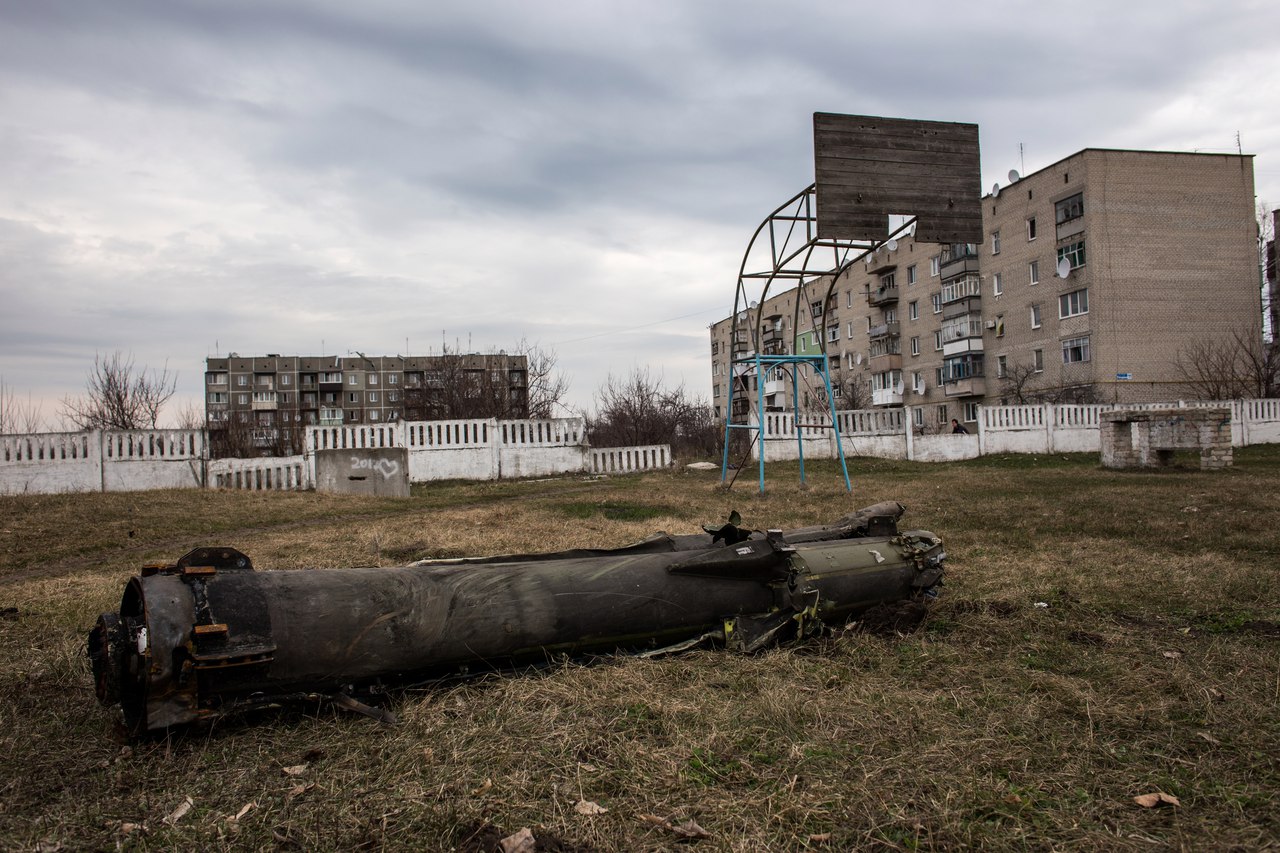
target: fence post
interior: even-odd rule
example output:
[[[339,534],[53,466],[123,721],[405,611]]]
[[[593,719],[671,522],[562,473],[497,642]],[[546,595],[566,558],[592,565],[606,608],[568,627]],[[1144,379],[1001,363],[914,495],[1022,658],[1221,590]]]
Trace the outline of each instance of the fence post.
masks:
[[[978,456],[982,457],[986,455],[986,445],[987,441],[986,430],[987,408],[983,405],[979,404],[978,409],[977,429],[978,443]]]
[[[904,425],[906,460],[909,461],[914,461],[914,420],[912,410],[915,407],[904,407]]]
[[[1056,431],[1056,405],[1052,403],[1045,403],[1043,406],[1042,416],[1044,419],[1045,439],[1045,453],[1056,453],[1055,433]]]

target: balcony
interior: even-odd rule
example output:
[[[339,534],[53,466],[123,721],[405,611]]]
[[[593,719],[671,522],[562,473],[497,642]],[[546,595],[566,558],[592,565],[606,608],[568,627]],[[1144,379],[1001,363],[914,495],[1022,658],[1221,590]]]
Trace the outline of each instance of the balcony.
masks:
[[[903,363],[901,354],[898,352],[886,352],[884,353],[871,355],[868,362],[869,368],[872,373],[880,373],[887,372],[891,370],[901,370]]]
[[[900,333],[900,326],[898,322],[889,322],[871,327],[868,332],[869,338],[872,340],[888,337],[897,337]]]
[[[891,406],[902,405],[904,388],[902,384],[900,383],[893,388],[878,390],[872,390],[872,404],[876,406]]]
[[[984,343],[982,338],[963,338],[956,340],[948,341],[944,341],[943,348],[943,356],[946,357],[958,356],[967,353],[980,353],[984,352]]]
[[[978,248],[976,244],[952,244],[942,251],[940,266],[940,272],[943,279],[966,273],[977,273],[979,268],[978,255]]]
[[[964,379],[949,381],[943,385],[944,395],[950,397],[985,396],[985,378],[980,376],[972,376]]]
[[[981,281],[976,272],[944,283],[941,290],[941,299],[944,305],[971,297],[981,297]]]
[[[896,304],[899,299],[899,287],[895,284],[890,285],[882,284],[876,288],[867,290],[867,296],[868,304],[872,307],[876,307]]]
[[[278,407],[277,394],[273,391],[257,391],[253,393],[251,409],[255,411],[261,411],[276,410]]]

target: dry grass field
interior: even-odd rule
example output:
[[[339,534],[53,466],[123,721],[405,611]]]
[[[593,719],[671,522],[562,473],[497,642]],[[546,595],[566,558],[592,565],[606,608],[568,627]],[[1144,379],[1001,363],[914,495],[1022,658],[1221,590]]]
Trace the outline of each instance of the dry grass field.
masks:
[[[725,493],[715,473],[668,472],[615,478],[433,485],[402,501],[291,494],[177,492],[0,498],[0,846],[8,850],[334,849],[493,850],[500,839],[528,827],[541,850],[918,850],[922,849],[1251,850],[1280,847],[1280,529],[1280,446],[1239,450],[1232,471],[1104,472],[1092,456],[1002,457],[939,466],[852,459],[853,497],[844,493],[833,465],[809,465],[810,487],[799,487],[794,466],[770,465],[765,496],[746,481]],[[394,695],[395,727],[320,706],[259,713],[134,744],[123,743],[93,693],[83,642],[98,613],[116,607],[125,581],[144,563],[173,560],[196,545],[234,545],[267,570],[403,564],[419,558],[626,544],[659,529],[688,533],[737,509],[750,527],[789,527],[831,520],[859,506],[892,498],[909,507],[903,524],[939,533],[950,553],[948,584],[923,624],[908,635],[848,629],[826,639],[750,657],[707,651],[662,659],[613,658],[417,688]],[[1133,798],[1159,791],[1181,804],[1144,809]]]

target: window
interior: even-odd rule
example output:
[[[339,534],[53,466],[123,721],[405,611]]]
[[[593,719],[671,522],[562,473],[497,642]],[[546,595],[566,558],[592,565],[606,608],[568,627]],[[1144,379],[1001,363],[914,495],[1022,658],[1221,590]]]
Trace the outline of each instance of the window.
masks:
[[[282,404],[286,404],[290,402],[289,394],[286,392],[279,392],[277,396],[278,402]]]
[[[1002,274],[998,273],[994,273],[992,279],[992,283],[993,295],[998,297],[1003,294],[1002,281]]]
[[[916,427],[923,427],[924,423],[924,413],[923,409],[919,407],[915,407],[912,412],[913,422]]]
[[[884,322],[890,324],[897,322],[896,309],[886,309],[884,312]]]
[[[388,402],[395,402],[399,401],[399,393],[396,391],[389,391],[387,398]]]
[[[354,386],[358,384],[358,376],[354,373],[349,376],[349,385]]]
[[[1082,217],[1084,213],[1083,197],[1081,192],[1055,203],[1055,219],[1057,225]]]
[[[1007,356],[1002,355],[997,357],[997,378],[1004,378],[1007,374]]]
[[[854,335],[854,324],[852,320],[847,323],[847,338],[851,339]]]
[[[395,385],[399,384],[399,374],[393,373],[388,375],[388,384]]]
[[[834,324],[827,327],[827,342],[838,342],[839,338],[839,324]]]
[[[979,404],[976,402],[965,402],[963,405],[963,420],[967,422],[976,422],[978,418],[978,412]]]
[[[942,297],[941,293],[936,293],[931,296],[932,311],[935,314],[941,313],[942,309]]]
[[[227,394],[224,392],[210,392],[208,395],[208,402],[217,404],[226,403],[227,401]]]
[[[814,318],[821,317],[823,313],[823,304],[821,300],[817,300],[810,303],[811,314]]]
[[[291,377],[287,374],[281,374],[280,377],[280,382],[281,386],[287,386],[291,384]]]
[[[380,412],[376,409],[369,411],[368,416],[370,421],[375,421],[379,420]]]
[[[1042,323],[1041,304],[1034,304],[1030,307],[1031,321],[1031,329],[1038,329],[1042,327]]]
[[[940,273],[940,263],[941,255],[936,255],[930,258],[930,273],[931,277],[937,277]]]
[[[1062,341],[1063,364],[1090,362],[1090,340],[1088,336],[1080,337]]]
[[[242,387],[247,386],[248,382],[248,377],[244,375],[239,375],[237,378],[237,386]]]
[[[372,391],[368,391],[368,402],[373,403],[378,403],[378,392]]]
[[[371,386],[378,384],[378,373],[369,373],[367,376],[367,384]]]
[[[847,307],[854,307],[853,294],[853,290],[846,290],[846,301]]]
[[[918,301],[911,301],[909,304],[909,318],[912,320],[916,320],[919,318]]]
[[[895,272],[889,272],[880,276],[880,288],[883,290],[887,290],[895,287],[896,276]]]
[[[713,385],[713,396],[717,397],[721,396],[721,387],[718,383]]]
[[[910,338],[910,351],[913,356],[917,356],[920,355],[920,340],[918,336]]]
[[[719,341],[713,341],[711,345],[711,353],[713,356],[718,355],[719,349]]]
[[[1033,352],[1033,363],[1034,371],[1038,373],[1043,372],[1044,368],[1043,349],[1035,349]]]
[[[1057,251],[1057,256],[1059,260],[1066,258],[1069,262],[1071,270],[1085,265],[1085,245],[1084,240],[1059,247]]]
[[[348,403],[359,403],[359,396],[358,392],[350,392],[348,395]]]
[[[943,334],[941,330],[939,330],[934,332],[935,338],[935,351],[941,351],[943,348]]]
[[[1031,261],[1029,264],[1029,283],[1034,286],[1039,283],[1039,274],[1038,261]]]
[[[908,286],[916,284],[917,279],[917,265],[910,265],[907,269],[907,282]]]
[[[1063,319],[1088,313],[1088,290],[1087,288],[1059,295],[1059,318]]]
[[[991,251],[993,255],[999,255],[1001,246],[1000,241],[1000,233],[998,230],[991,233]]]
[[[227,374],[223,373],[211,373],[207,375],[207,384],[213,386],[222,386],[227,384]]]
[[[248,394],[237,394],[237,403],[240,405],[248,405]]]
[[[1035,217],[1031,217],[1026,220],[1027,226],[1027,233],[1028,241],[1032,241],[1036,239],[1037,235],[1037,225]]]
[[[943,385],[945,381],[945,370],[941,367],[935,368],[935,384],[939,386]]]
[[[948,407],[944,404],[936,406],[936,422],[939,424],[945,424],[949,421],[948,414]]]

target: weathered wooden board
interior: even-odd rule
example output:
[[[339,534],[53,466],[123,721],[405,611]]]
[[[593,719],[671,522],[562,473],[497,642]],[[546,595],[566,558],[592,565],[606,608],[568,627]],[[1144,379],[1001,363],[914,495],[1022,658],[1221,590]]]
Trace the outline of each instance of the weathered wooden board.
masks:
[[[817,198],[817,232],[820,238],[851,240],[883,240],[888,234],[888,215],[903,214],[918,216],[916,239],[923,242],[956,243],[982,243],[980,150],[977,124],[973,124],[820,113],[814,113],[815,174]]]

